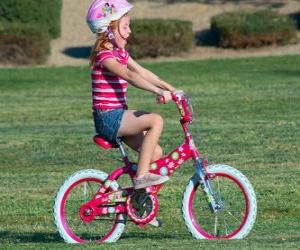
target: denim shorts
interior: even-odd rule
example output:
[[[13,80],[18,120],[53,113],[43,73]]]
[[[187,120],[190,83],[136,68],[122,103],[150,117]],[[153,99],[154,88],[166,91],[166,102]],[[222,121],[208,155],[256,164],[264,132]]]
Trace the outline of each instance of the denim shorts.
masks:
[[[118,131],[120,126],[123,115],[125,111],[124,109],[114,109],[109,111],[105,111],[98,109],[94,109],[93,114],[94,121],[96,133],[105,138],[107,141],[112,142],[116,142],[117,136]]]

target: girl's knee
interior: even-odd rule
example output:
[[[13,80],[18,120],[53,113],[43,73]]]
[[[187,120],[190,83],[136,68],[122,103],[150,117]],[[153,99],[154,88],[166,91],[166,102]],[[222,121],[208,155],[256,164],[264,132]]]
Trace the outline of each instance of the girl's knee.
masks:
[[[162,117],[158,114],[152,114],[152,127],[161,128],[163,128],[164,121]]]

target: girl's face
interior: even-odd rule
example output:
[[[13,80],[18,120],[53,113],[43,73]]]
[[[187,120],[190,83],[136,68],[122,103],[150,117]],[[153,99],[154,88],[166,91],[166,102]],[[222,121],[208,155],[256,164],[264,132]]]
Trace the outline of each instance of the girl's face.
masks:
[[[120,48],[125,48],[125,47],[127,43],[127,39],[129,38],[131,32],[130,25],[130,18],[127,14],[120,19],[119,26],[117,29],[113,30],[114,38],[115,36],[115,41],[116,45]]]

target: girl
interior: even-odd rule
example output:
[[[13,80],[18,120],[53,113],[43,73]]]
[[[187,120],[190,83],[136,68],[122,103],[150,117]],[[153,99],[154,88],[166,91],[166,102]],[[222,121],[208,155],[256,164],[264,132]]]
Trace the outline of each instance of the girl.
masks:
[[[97,39],[93,48],[91,55],[93,99],[93,113],[96,130],[96,132],[109,141],[113,142],[120,136],[127,145],[139,153],[137,174],[133,181],[135,189],[140,189],[148,186],[161,184],[169,179],[167,176],[162,176],[149,173],[149,164],[162,156],[162,148],[157,144],[163,128],[163,120],[161,116],[157,114],[134,110],[127,110],[126,93],[128,82],[134,86],[153,93],[164,98],[165,102],[171,101],[171,93],[176,89],[168,83],[160,79],[154,74],[141,66],[131,58],[125,48],[129,36],[131,32],[130,27],[130,17],[127,15],[133,6],[125,0],[94,0],[87,14],[87,22],[92,32],[97,34]]]

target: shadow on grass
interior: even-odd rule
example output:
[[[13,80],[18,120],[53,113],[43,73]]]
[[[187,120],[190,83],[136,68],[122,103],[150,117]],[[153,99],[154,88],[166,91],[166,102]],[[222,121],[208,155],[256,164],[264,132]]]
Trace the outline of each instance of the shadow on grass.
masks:
[[[90,54],[91,48],[90,46],[87,46],[83,47],[70,47],[63,50],[63,53],[68,56],[75,58],[82,58],[84,59],[89,58]]]
[[[63,242],[62,239],[58,233],[18,233],[6,231],[0,231],[0,243],[54,243]]]
[[[6,231],[0,231],[0,244],[9,243],[63,243],[62,239],[58,233],[22,233],[18,233]],[[148,232],[139,232],[125,233],[121,236],[120,240],[129,240],[127,239],[135,240],[133,239],[142,240],[149,240],[156,239],[154,240],[175,239],[191,239],[191,237],[188,233],[184,234],[176,233],[172,232],[168,233],[164,233],[158,232],[155,233],[147,231]]]
[[[280,71],[275,71],[272,73],[279,75],[287,77],[289,76],[293,76],[300,77],[300,70],[288,70],[282,71],[284,70],[278,70]]]
[[[130,232],[125,232],[121,237],[120,239],[126,240],[127,239],[145,239],[143,240],[149,239],[149,240],[153,239],[157,240],[162,239],[160,240],[167,239],[191,239],[191,237],[188,233],[184,233],[164,232],[157,232],[153,233],[153,232],[148,231],[146,232],[134,232],[128,233]]]
[[[282,77],[300,77],[300,70],[280,70],[276,71],[262,71],[256,74],[264,74],[272,76],[273,75],[274,77],[274,75]]]

